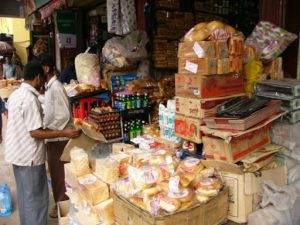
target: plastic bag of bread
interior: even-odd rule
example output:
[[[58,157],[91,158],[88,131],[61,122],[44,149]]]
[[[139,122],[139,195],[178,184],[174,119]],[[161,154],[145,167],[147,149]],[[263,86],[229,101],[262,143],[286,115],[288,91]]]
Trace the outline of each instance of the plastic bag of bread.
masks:
[[[177,174],[192,173],[197,173],[201,171],[204,167],[201,163],[201,160],[196,158],[190,157],[188,157],[181,161],[177,168],[176,172]]]
[[[117,182],[113,183],[112,187],[116,193],[117,193],[125,197],[126,198],[132,197],[134,196],[142,190],[138,188],[133,184],[135,183],[131,181],[129,177],[118,180]]]
[[[100,64],[98,56],[95,54],[86,53],[89,49],[84,53],[78,54],[75,59],[75,65],[77,77],[79,83],[89,84],[98,87],[100,86]]]
[[[169,192],[168,195],[169,198],[174,199],[175,199],[179,200],[182,204],[185,203],[190,202],[194,200],[194,191],[192,189],[188,188],[184,188],[180,193]]]
[[[71,163],[73,164],[76,175],[77,176],[82,176],[90,173],[89,162],[88,156],[86,152],[82,149],[80,148],[74,147],[70,152]]]
[[[143,201],[146,207],[146,210],[152,214],[152,215],[157,216],[162,215],[163,212],[160,206],[158,195],[154,195],[156,196],[144,196]]]
[[[185,36],[184,39],[185,42],[190,42],[203,41],[207,39],[212,40],[226,40],[232,36],[236,31],[234,28],[220,21],[212,21],[208,23],[200,23],[196,25],[191,29],[188,32]]]
[[[160,194],[158,195],[159,203],[160,207],[168,213],[173,213],[177,211],[180,207],[181,206],[181,202],[177,199],[175,198],[171,198],[166,194]]]
[[[115,218],[113,208],[113,199],[111,198],[99,204],[94,207],[97,213],[99,213],[102,221],[103,221],[104,225],[110,225],[114,224],[115,220]]]
[[[222,182],[217,178],[207,177],[209,178],[203,178],[198,184],[196,188],[196,191],[197,195],[210,197],[213,196],[217,195],[222,186]]]

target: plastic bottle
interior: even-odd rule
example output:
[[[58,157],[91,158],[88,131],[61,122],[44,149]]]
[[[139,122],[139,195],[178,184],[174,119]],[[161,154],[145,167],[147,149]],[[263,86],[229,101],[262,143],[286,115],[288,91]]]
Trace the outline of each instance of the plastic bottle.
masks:
[[[145,92],[143,99],[143,108],[146,108],[148,106],[149,102],[148,94],[146,93]]]
[[[115,108],[120,109],[121,105],[120,98],[120,94],[116,93],[115,98]]]
[[[129,95],[125,95],[126,109],[131,109],[131,105],[130,96]]]
[[[142,135],[142,128],[141,121],[139,120],[136,121],[136,127],[135,125],[136,129],[136,136],[138,136]]]
[[[136,109],[136,103],[135,94],[132,94],[130,97],[131,105],[131,109]]]
[[[138,109],[142,108],[142,101],[140,93],[137,93],[136,96],[136,108]]]
[[[129,143],[130,141],[130,134],[128,129],[128,125],[127,122],[125,122],[124,127],[124,141],[125,143]]]
[[[132,122],[130,125],[130,131],[129,129],[130,136],[131,141],[134,137],[135,139],[135,135],[136,136],[134,123]]]

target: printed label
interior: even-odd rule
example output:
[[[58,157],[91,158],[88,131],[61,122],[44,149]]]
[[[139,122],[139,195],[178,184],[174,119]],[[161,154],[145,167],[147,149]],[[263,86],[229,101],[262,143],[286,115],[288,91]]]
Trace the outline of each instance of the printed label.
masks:
[[[175,193],[179,193],[179,186],[180,178],[178,177],[172,177],[171,179],[170,177],[169,184],[169,188],[170,192]]]
[[[187,159],[184,161],[184,165],[187,167],[193,167],[197,165],[200,161],[199,159],[193,158],[188,158],[190,159]]]
[[[198,69],[198,65],[187,60],[186,62],[185,69],[195,74],[197,73]]]
[[[184,189],[181,193],[177,193],[169,192],[168,197],[173,198],[174,198],[178,199],[187,197],[189,193],[188,189]]]

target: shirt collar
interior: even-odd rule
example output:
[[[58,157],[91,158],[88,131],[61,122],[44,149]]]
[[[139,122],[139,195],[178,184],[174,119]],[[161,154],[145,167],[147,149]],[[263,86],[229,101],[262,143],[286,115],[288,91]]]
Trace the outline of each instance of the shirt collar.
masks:
[[[54,82],[56,79],[57,81],[57,77],[55,74],[49,81],[46,86],[47,88],[48,90]]]
[[[39,93],[34,87],[27,83],[23,82],[21,85],[21,87],[22,87],[33,93],[34,95],[39,96],[40,94]]]

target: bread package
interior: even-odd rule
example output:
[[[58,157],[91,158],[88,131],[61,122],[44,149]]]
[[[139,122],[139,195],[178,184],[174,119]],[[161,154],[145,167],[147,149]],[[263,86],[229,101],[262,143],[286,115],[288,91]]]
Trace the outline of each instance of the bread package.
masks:
[[[80,191],[81,193],[86,199],[89,204],[94,206],[108,199],[109,197],[109,190],[107,184],[106,184],[98,179],[93,175],[92,174],[88,174],[77,178],[82,187]]]
[[[128,171],[127,170],[129,163],[131,160],[131,156],[127,154],[123,153],[119,153],[119,154],[110,155],[110,158],[118,162],[119,166],[119,175],[120,177],[124,177],[128,175]]]
[[[222,186],[221,181],[217,178],[205,178],[201,180],[196,188],[196,193],[203,196],[208,196],[208,197],[217,195],[219,191]]]
[[[119,173],[120,175],[119,168],[119,163],[115,160],[110,158],[106,158],[104,159],[92,159],[90,160],[91,164],[91,166],[96,176],[106,183],[111,184],[119,179]]]
[[[177,199],[182,203],[184,203],[192,201],[194,198],[194,194],[192,190],[188,188],[184,188],[180,193],[176,193],[170,192],[168,193],[168,197],[173,199]]]
[[[71,162],[73,165],[77,176],[82,176],[90,173],[89,162],[88,156],[86,152],[83,149],[75,147],[71,150],[70,154]]]
[[[95,206],[96,211],[100,214],[100,217],[104,224],[105,225],[110,225],[114,224],[115,220],[113,205],[113,199],[111,198]]]
[[[177,168],[176,172],[177,174],[192,173],[197,173],[201,171],[204,167],[201,163],[200,159],[195,158],[191,157],[188,157],[181,161]]]
[[[179,209],[181,205],[181,202],[177,199],[175,199],[171,198],[164,194],[159,194],[158,196],[160,207],[164,210],[169,213],[173,213]]]

